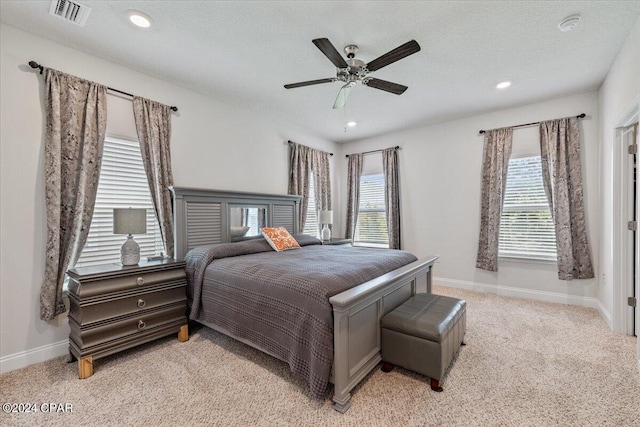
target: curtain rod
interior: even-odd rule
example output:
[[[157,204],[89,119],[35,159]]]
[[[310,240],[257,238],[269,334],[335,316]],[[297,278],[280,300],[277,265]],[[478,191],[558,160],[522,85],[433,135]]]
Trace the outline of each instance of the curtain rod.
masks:
[[[512,126],[512,128],[516,128],[530,126],[536,125],[542,123],[540,122],[533,122],[531,123],[523,124]],[[587,114],[583,113],[574,117],[581,119],[587,116],[585,115]],[[479,134],[483,134],[487,131],[483,130],[481,130],[480,129]],[[569,116],[572,117],[574,116]]]
[[[36,62],[34,61],[29,61],[28,65],[33,69],[39,69],[41,74],[43,73],[44,67]],[[126,96],[134,97],[134,95],[117,89],[112,88],[107,86],[107,89],[113,92],[116,92]],[[170,110],[176,112],[178,111],[178,107],[174,106],[169,106]]]
[[[384,151],[386,149],[377,149],[379,150],[375,150],[359,153],[357,154],[369,154],[373,153],[380,152]],[[396,147],[392,147],[396,150],[400,149],[400,146],[394,146]],[[344,156],[347,158],[351,155],[348,154]]]
[[[290,146],[292,144],[296,142],[289,140],[287,141]],[[335,155],[332,153],[331,153],[327,153],[331,156]]]

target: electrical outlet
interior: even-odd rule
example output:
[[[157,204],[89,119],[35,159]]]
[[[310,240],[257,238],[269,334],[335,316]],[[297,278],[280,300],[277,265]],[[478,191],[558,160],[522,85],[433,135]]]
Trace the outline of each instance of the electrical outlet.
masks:
[[[606,285],[606,277],[605,273],[602,273],[602,282],[603,286]]]

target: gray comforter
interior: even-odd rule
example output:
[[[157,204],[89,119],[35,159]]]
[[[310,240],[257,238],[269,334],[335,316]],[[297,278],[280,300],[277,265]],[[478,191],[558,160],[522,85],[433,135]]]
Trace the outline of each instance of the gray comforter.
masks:
[[[324,396],[327,392],[333,359],[333,329],[332,308],[329,302],[330,297],[416,260],[415,256],[405,251],[330,245],[324,246],[317,239],[307,236],[295,235],[303,248],[276,253],[264,239],[200,247],[192,250],[186,256],[189,287],[190,318],[221,326],[236,336],[253,343],[270,354],[288,363],[292,371],[303,376],[308,382],[311,394],[316,397]]]

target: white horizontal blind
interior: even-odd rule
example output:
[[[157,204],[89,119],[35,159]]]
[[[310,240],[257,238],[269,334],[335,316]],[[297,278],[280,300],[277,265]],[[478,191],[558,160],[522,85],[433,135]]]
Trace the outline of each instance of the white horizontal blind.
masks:
[[[360,176],[360,194],[359,209],[355,232],[354,242],[384,245],[388,246],[388,232],[384,198],[385,196],[385,182],[383,174],[374,174]]]
[[[247,213],[246,224],[242,224],[249,227],[250,227],[245,236],[257,236],[261,234],[261,227],[259,223],[258,216],[258,208],[250,208]]]
[[[515,158],[509,161],[505,195],[500,225],[499,246],[499,256],[536,259],[557,260],[555,229],[549,206],[543,185],[541,167],[541,156]]]
[[[309,179],[309,192],[307,209],[305,222],[303,232],[303,234],[311,235],[318,238],[320,237],[318,218],[318,210],[316,204],[315,188],[314,179],[312,175]]]
[[[119,262],[121,245],[126,241],[126,235],[113,235],[113,208],[145,208],[147,212],[147,233],[143,235],[135,235],[134,239],[140,246],[141,260],[148,256],[157,254],[163,250],[163,244],[150,193],[138,142],[106,137],[105,142],[100,175],[94,212],[87,241],[79,259],[75,266],[80,267]]]

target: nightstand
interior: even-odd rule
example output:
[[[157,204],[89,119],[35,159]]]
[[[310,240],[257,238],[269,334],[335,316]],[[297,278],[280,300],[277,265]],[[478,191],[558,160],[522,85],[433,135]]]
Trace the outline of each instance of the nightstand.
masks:
[[[352,241],[351,239],[339,238],[333,238],[329,240],[323,241],[322,242],[323,245],[349,245],[353,242]]]
[[[188,321],[186,315],[186,285],[185,262],[169,259],[156,261],[143,262],[134,266],[123,266],[118,263],[72,269],[67,272],[70,278],[68,292],[70,302],[69,321],[70,330],[69,341],[69,350],[72,356],[78,360],[79,379],[89,378],[93,373],[93,360],[145,343],[170,334],[177,333],[180,342],[188,341]]]

